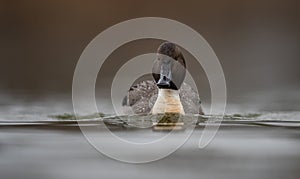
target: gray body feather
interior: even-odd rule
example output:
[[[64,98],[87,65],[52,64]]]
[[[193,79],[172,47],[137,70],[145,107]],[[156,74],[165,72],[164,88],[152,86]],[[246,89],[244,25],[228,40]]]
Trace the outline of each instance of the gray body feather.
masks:
[[[125,114],[145,114],[150,113],[153,106],[157,98],[158,90],[158,88],[155,82],[148,80],[150,81],[145,81],[141,82],[136,85],[132,86],[129,90],[127,95],[124,97],[122,105],[123,105]],[[182,105],[186,114],[203,114],[203,111],[201,106],[201,102],[199,96],[195,90],[193,90],[191,86],[185,83],[184,82],[179,90],[179,94]]]

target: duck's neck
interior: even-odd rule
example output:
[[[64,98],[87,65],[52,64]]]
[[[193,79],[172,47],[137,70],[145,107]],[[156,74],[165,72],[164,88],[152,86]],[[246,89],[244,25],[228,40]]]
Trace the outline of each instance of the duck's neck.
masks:
[[[152,110],[152,114],[159,114],[170,113],[174,113],[185,114],[184,111],[183,107],[181,103],[178,90],[166,89],[159,89],[157,99],[154,105]]]

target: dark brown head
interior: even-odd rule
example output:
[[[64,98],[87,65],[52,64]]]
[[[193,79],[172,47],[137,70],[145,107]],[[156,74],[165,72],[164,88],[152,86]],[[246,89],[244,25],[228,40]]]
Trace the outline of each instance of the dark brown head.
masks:
[[[158,88],[178,90],[183,82],[184,79],[186,74],[186,65],[185,60],[181,52],[180,48],[173,43],[169,42],[163,42],[159,47],[157,51],[158,57],[155,62],[153,66],[152,74],[158,87]]]

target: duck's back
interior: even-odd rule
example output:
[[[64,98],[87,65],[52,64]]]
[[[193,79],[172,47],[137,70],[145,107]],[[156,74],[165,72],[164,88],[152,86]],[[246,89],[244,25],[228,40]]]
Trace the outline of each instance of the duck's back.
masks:
[[[158,89],[155,82],[153,81],[143,81],[133,86],[129,89],[128,94],[124,97],[123,101],[124,113],[127,114],[143,114],[150,113],[153,106],[157,98],[158,90]],[[182,105],[186,114],[203,114],[203,109],[202,111],[201,102],[198,93],[194,90],[193,90],[191,86],[185,83],[184,82],[179,90],[179,94]]]

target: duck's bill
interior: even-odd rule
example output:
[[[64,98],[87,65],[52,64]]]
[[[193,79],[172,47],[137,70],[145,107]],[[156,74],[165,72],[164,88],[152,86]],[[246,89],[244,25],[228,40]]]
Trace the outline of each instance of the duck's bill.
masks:
[[[170,80],[161,78],[158,82],[157,85],[158,87],[163,88],[169,88],[170,86]]]
[[[161,88],[169,88],[171,86],[170,83],[172,79],[170,78],[172,78],[171,67],[171,63],[162,63],[161,66],[160,74],[160,78],[157,83],[157,86]]]

